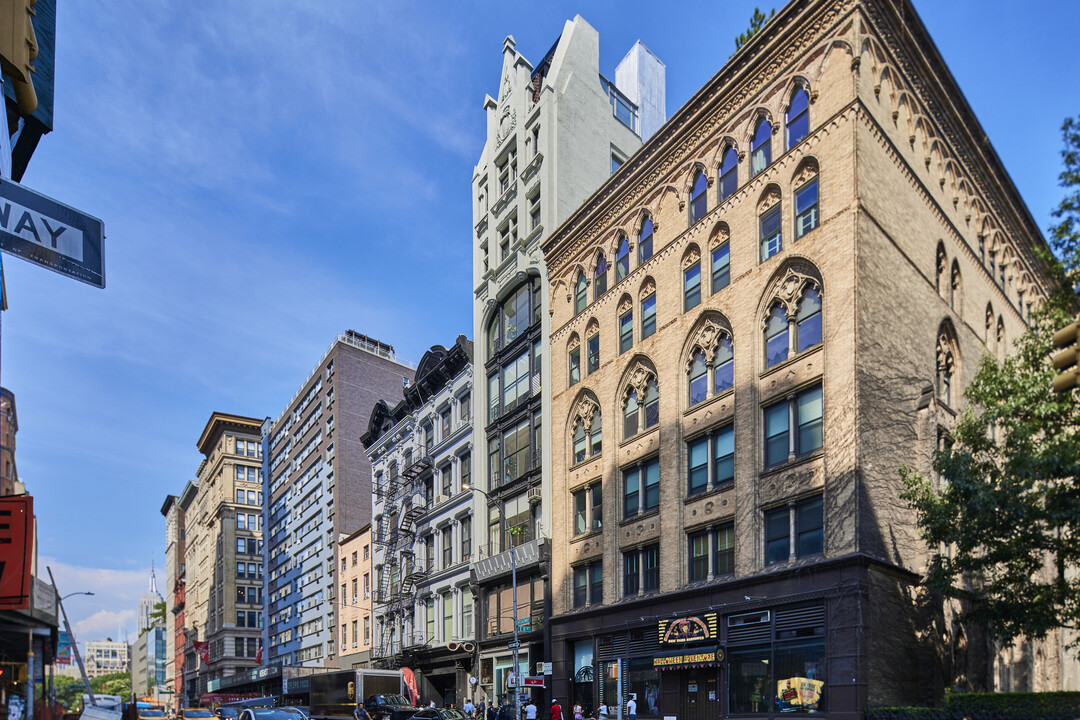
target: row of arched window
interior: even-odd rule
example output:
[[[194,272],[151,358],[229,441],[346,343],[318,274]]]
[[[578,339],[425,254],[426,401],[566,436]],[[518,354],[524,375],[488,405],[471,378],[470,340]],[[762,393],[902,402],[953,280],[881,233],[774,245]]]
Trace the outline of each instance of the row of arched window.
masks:
[[[613,269],[615,285],[630,273],[632,259],[639,267],[654,254],[654,221],[646,213],[637,229],[636,252],[632,253],[629,237],[620,233],[612,269],[606,255],[601,251],[592,270],[593,302],[608,290],[608,272]],[[800,237],[819,225],[818,190],[815,165],[814,177],[795,189],[796,212],[795,239]],[[786,119],[787,149],[791,148],[807,136],[809,130],[808,93],[802,86],[793,91]],[[771,164],[772,125],[763,113],[758,119],[751,142],[751,179]],[[728,144],[722,153],[717,173],[719,204],[736,192],[739,185],[738,170],[739,156],[732,144]],[[781,250],[780,205],[776,202],[761,217],[761,259],[765,260]],[[703,167],[695,171],[689,192],[689,224],[693,225],[708,213],[707,189],[710,183]],[[584,272],[579,272],[574,284],[573,297],[574,315],[582,312],[589,303],[588,292],[589,279]]]

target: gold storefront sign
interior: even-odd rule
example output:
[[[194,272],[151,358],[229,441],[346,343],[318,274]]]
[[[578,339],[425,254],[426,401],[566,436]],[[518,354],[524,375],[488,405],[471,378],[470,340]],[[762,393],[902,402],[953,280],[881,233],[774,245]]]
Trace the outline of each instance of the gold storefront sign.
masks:
[[[679,644],[695,642],[717,641],[719,639],[716,613],[708,613],[701,616],[690,616],[682,618],[659,620],[658,625],[658,634],[659,644]]]

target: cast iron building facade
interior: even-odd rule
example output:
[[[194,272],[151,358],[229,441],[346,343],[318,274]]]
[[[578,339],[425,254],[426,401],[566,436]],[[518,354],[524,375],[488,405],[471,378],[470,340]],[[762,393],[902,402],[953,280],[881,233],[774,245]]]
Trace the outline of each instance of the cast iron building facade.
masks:
[[[977,689],[990,685],[991,646],[978,628],[962,625],[920,585],[929,556],[901,495],[900,465],[929,475],[931,454],[948,436],[981,355],[1005,352],[1047,290],[1035,252],[1045,241],[909,2],[805,0],[786,6],[544,243],[551,301],[553,543],[552,564],[554,692],[589,706],[621,703],[610,678],[619,662],[640,716],[688,720],[779,712],[798,704],[778,687],[786,682],[821,691],[816,709],[832,717],[863,718],[864,707],[934,700],[949,686]],[[1049,683],[1061,681],[1061,642],[1049,642],[1040,671]]]
[[[335,610],[337,578],[334,555],[339,540],[352,534],[371,521],[371,468],[360,440],[376,401],[399,396],[404,382],[411,381],[415,366],[397,357],[391,346],[350,330],[337,336],[279,417],[263,424],[265,494],[267,498],[266,586],[268,622],[265,635],[269,650],[265,661],[299,666],[336,667],[337,614]]]
[[[579,16],[567,22],[554,47],[534,66],[516,51],[513,37],[506,38],[497,98],[486,97],[487,139],[473,175],[474,227],[474,325],[476,373],[474,427],[476,442],[475,485],[504,506],[509,532],[500,527],[499,510],[477,493],[474,503],[477,543],[474,568],[479,597],[479,690],[489,699],[505,695],[513,658],[505,643],[513,630],[509,552],[514,546],[518,565],[518,607],[521,635],[520,672],[531,675],[547,655],[544,645],[547,584],[542,562],[547,557],[552,524],[550,471],[544,459],[551,443],[547,339],[550,331],[546,268],[539,243],[641,145],[641,133],[657,128],[664,120],[664,66],[639,41],[617,68],[614,84],[599,73],[599,34]]]
[[[372,411],[367,433],[361,438],[371,458],[375,489],[372,530],[374,583],[372,604],[375,616],[372,659],[380,667],[409,667],[415,670],[422,698],[461,708],[469,695],[468,677],[475,661],[475,601],[470,579],[470,563],[475,545],[471,494],[461,486],[471,483],[473,447],[472,439],[473,343],[461,335],[451,347],[434,346],[421,358],[414,383],[404,389],[404,399],[392,407],[381,401]]]

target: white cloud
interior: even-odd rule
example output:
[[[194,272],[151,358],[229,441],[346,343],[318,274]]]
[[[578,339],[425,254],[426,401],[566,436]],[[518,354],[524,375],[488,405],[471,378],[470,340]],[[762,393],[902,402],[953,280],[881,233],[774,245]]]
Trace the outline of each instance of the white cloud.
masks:
[[[78,642],[83,643],[89,640],[102,640],[106,638],[135,640],[135,617],[141,595],[148,590],[150,568],[131,570],[77,566],[48,557],[40,557],[38,566],[43,577],[47,578],[46,566],[51,569],[61,596],[81,592],[94,592],[93,596],[74,595],[65,601],[64,607]]]

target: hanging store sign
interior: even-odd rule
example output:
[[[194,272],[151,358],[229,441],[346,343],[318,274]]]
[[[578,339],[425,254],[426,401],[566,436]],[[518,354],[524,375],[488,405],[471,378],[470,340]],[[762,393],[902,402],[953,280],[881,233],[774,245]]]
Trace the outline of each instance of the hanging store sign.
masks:
[[[660,620],[658,624],[658,632],[659,644],[682,644],[698,642],[719,641],[717,613],[708,613],[700,616],[690,616],[682,618]]]
[[[712,667],[718,666],[724,662],[725,654],[723,648],[714,646],[708,648],[671,652],[654,656],[653,665],[654,669],[667,670]]]

